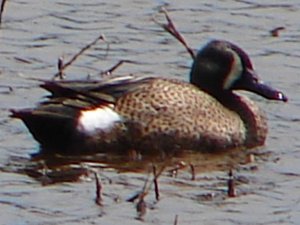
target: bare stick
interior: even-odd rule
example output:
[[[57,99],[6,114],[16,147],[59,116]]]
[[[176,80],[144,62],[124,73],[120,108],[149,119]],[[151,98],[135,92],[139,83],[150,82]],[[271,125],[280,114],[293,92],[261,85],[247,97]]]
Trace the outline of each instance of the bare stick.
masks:
[[[2,0],[1,4],[0,15],[0,25],[2,22],[2,16],[3,14],[6,1],[7,0]]]
[[[156,166],[154,165],[152,166],[153,170],[153,172],[154,180],[153,178],[155,192],[155,196],[157,201],[159,201],[160,195],[159,196],[159,191],[157,179],[157,175]]]
[[[139,201],[136,206],[136,209],[138,214],[137,219],[142,220],[143,222],[144,218],[145,213],[146,215],[146,211],[147,207],[146,204],[144,200],[144,195],[141,195],[139,199]]]
[[[186,163],[183,161],[181,161],[177,163],[174,168],[168,170],[169,173],[171,177],[177,177],[178,171],[186,167]]]
[[[228,185],[228,189],[227,193],[228,197],[235,197],[236,195],[236,193],[235,186],[233,173],[231,168],[228,174],[229,176],[229,178],[227,184]]]
[[[97,205],[101,206],[103,205],[102,202],[103,201],[102,194],[102,185],[100,181],[96,172],[94,172],[96,185],[96,197],[95,201]]]
[[[148,173],[148,176],[144,184],[142,191],[139,193],[138,198],[139,200],[136,206],[137,214],[138,214],[137,219],[142,220],[143,222],[144,218],[143,220],[145,213],[146,215],[146,202],[145,204],[144,198],[148,193],[147,187],[149,182],[150,173]]]
[[[179,224],[178,223],[178,215],[175,215],[174,224],[175,225]]]
[[[195,168],[193,164],[191,162],[190,165],[191,173],[192,177],[191,175],[191,180],[194,181],[196,176],[195,175]]]
[[[148,175],[147,179],[146,179],[143,187],[141,191],[137,193],[125,201],[129,202],[133,202],[137,199],[139,198],[140,199],[142,195],[143,197],[146,196],[148,193],[148,189],[147,189],[150,177],[150,176],[149,172]]]
[[[68,61],[68,62],[61,66],[60,70],[54,75],[53,79],[58,78],[56,77],[60,77],[60,73],[61,75],[65,69],[69,66],[81,55],[87,50],[97,43],[100,39],[101,40],[105,41],[105,38],[103,34],[100,35],[100,36],[95,39],[95,40],[84,47]]]
[[[156,182],[155,181],[157,182],[157,180],[164,170],[166,166],[168,161],[166,161],[166,163],[161,167],[160,171],[157,172],[155,169],[155,174],[153,180],[153,181],[149,186],[148,184],[149,180],[149,176],[145,183],[143,188],[143,192],[142,190],[141,195],[146,196],[148,194],[149,190],[150,189],[152,184]]]
[[[149,185],[148,186],[149,180],[149,175],[147,179],[148,180],[146,180],[142,191],[139,196],[139,202],[138,202],[136,207],[138,214],[137,220],[138,219],[143,221],[144,220],[144,216],[146,213],[146,208],[147,208],[146,204],[144,200],[144,197],[149,193],[149,189],[151,188],[152,183]],[[158,188],[157,181],[158,177],[161,175],[164,170],[166,166],[166,165],[167,164],[163,165],[159,172],[157,174],[156,168],[157,167],[153,166],[153,173],[154,175],[153,182],[155,186],[156,200],[160,199],[159,198]]]
[[[284,28],[286,27],[279,26],[281,27],[277,27],[271,30],[270,31],[271,36],[276,37],[278,37],[280,32],[286,29]]]
[[[64,64],[63,61],[63,57],[59,57],[57,67],[58,65],[58,69],[59,73],[58,71],[58,76],[62,81],[65,77],[65,75],[63,70],[64,68],[63,69]]]
[[[128,202],[133,202],[137,199],[138,199],[141,193],[139,192],[135,194],[131,197],[126,200]]]
[[[124,63],[133,63],[133,61],[129,60],[120,60],[119,62],[107,70],[101,72],[100,75],[103,76],[108,76],[110,75],[118,68]]]
[[[180,42],[186,49],[190,55],[191,55],[192,59],[196,59],[195,54],[192,48],[189,47],[183,36],[179,33],[170,17],[169,16],[167,11],[164,7],[163,9],[162,7],[161,12],[164,13],[168,23],[166,24],[159,23],[155,18],[153,18],[154,22],[160,26],[166,31],[168,32]]]
[[[148,194],[152,184],[156,181],[157,183],[157,180],[164,170],[167,165],[167,163],[166,163],[161,167],[160,171],[157,172],[155,168],[155,174],[153,180],[154,181],[149,184],[150,176],[150,172],[148,175],[147,180],[146,178],[143,188],[141,189],[143,190],[138,193],[134,195],[125,201],[132,202],[136,201],[135,200],[139,198],[139,199],[143,198]],[[158,187],[157,189],[157,194],[158,192]]]

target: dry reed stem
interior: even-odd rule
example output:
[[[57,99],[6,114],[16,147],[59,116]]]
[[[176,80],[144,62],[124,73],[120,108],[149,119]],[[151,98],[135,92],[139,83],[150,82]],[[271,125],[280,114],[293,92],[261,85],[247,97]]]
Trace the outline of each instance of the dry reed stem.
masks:
[[[175,215],[174,224],[175,225],[179,224],[178,223],[178,215]]]
[[[236,197],[235,182],[232,169],[230,169],[228,174],[229,176],[229,178],[227,182],[228,189],[227,192],[228,197]]]
[[[194,181],[196,180],[195,167],[192,163],[190,163],[191,175],[191,180]]]
[[[160,197],[159,191],[157,177],[156,178],[157,174],[156,167],[155,165],[152,166],[153,170],[153,174],[154,178],[153,180],[155,193],[155,197],[158,202]]]
[[[123,64],[126,63],[133,63],[133,61],[129,60],[120,60],[120,61],[110,68],[104,71],[100,72],[100,75],[103,76],[109,76],[117,69]]]
[[[66,63],[57,67],[59,67],[59,71],[53,76],[53,80],[54,79],[58,78],[56,77],[63,78],[64,70],[69,66],[75,61],[76,61],[78,57],[84,53],[85,51],[89,49],[94,45],[100,40],[106,41],[105,40],[105,38],[103,34],[99,35],[94,41],[90,43],[85,46],[77,53]],[[59,59],[59,63],[61,63],[60,61]]]
[[[2,18],[3,14],[6,1],[7,0],[2,0],[1,4],[0,13],[0,25],[2,22]]]
[[[189,47],[189,46],[182,35],[180,33],[175,26],[175,25],[168,14],[167,10],[165,8],[161,8],[161,12],[164,13],[165,16],[168,23],[167,24],[163,24],[159,22],[153,17],[153,21],[160,26],[166,31],[168,32],[180,42],[186,49],[191,56],[193,60],[196,58],[193,49]]]
[[[95,172],[94,171],[96,186],[96,196],[95,201],[97,205],[102,206],[103,206],[102,202],[103,202],[102,194],[102,190],[103,188],[100,180],[97,173]]]

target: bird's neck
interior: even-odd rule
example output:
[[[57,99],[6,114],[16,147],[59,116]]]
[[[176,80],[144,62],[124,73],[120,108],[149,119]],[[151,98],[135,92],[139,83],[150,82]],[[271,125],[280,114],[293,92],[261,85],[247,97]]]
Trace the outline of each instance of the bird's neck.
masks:
[[[263,111],[251,100],[245,96],[239,95],[231,91],[230,91],[217,95],[216,97],[220,103],[221,103],[227,108],[237,113],[245,125],[246,131],[246,139],[245,146],[249,147],[249,148],[260,145],[263,145],[265,141],[267,133],[267,124],[265,115]]]

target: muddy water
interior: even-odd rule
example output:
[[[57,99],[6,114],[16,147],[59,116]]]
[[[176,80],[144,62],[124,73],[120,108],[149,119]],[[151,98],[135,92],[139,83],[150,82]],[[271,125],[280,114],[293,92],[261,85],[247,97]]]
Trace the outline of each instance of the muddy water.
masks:
[[[47,186],[43,176],[47,169],[41,170],[35,175],[33,168],[29,176],[24,173],[24,165],[29,163],[30,154],[38,151],[38,146],[20,121],[8,118],[10,108],[23,108],[33,106],[46,93],[38,87],[39,82],[35,79],[50,79],[56,71],[56,64],[58,57],[63,56],[67,60],[81,48],[101,34],[105,34],[106,40],[110,43],[108,52],[106,43],[100,42],[77,60],[66,72],[69,79],[94,76],[121,60],[133,60],[135,64],[126,64],[119,68],[118,74],[143,74],[175,76],[181,79],[187,79],[191,59],[182,46],[159,27],[151,20],[161,6],[165,6],[179,29],[193,48],[197,48],[213,38],[226,39],[238,44],[250,54],[257,70],[264,80],[285,92],[289,97],[289,102],[285,104],[268,102],[258,97],[251,95],[268,114],[270,131],[266,145],[261,149],[253,151],[254,161],[249,160],[249,153],[234,153],[216,156],[194,154],[177,161],[194,162],[197,171],[196,180],[192,182],[188,166],[178,172],[177,177],[171,177],[169,172],[165,171],[159,179],[161,199],[157,203],[152,190],[145,198],[148,207],[143,224],[174,224],[174,219],[177,214],[179,224],[298,224],[300,220],[300,143],[299,139],[300,123],[300,91],[299,86],[300,30],[299,26],[300,4],[295,0],[285,2],[271,1],[211,1],[135,1],[125,0],[114,3],[110,1],[81,0],[71,1],[24,1],[16,0],[7,2],[0,32],[0,96],[1,100],[0,117],[0,163],[1,167],[0,180],[0,224],[141,224],[136,215],[135,203],[125,201],[141,190],[147,178],[147,172],[124,172],[95,162],[78,164],[72,166],[98,171],[103,185],[103,206],[99,206],[94,203],[95,193],[95,179],[90,171],[77,182],[60,182]],[[237,180],[237,198],[226,198],[227,169],[232,166]],[[281,26],[286,27],[277,37],[270,37],[269,30]],[[159,20],[165,20],[162,16],[158,15]],[[124,167],[132,165],[124,163]]]

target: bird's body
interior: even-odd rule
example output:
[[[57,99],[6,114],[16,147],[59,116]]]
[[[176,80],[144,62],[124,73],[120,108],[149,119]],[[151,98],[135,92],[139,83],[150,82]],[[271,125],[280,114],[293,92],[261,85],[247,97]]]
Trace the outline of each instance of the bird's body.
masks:
[[[236,89],[244,89],[252,91],[270,99],[286,101],[286,97],[281,93],[259,82],[253,71],[252,65],[246,53],[235,45],[224,41],[213,41],[200,50],[194,62],[191,73],[191,83],[173,79],[153,77],[146,78],[129,76],[113,78],[101,81],[62,81],[58,82],[50,81],[45,82],[42,86],[53,94],[35,109],[13,111],[13,117],[21,118],[45,151],[73,154],[80,153],[118,151],[122,152],[131,149],[144,153],[156,151],[171,152],[186,149],[204,151],[231,149],[239,147],[248,148],[264,144],[267,133],[267,123],[264,114],[254,102],[232,91]]]

